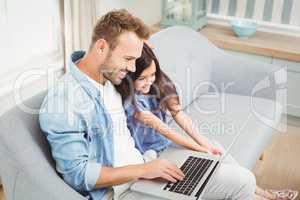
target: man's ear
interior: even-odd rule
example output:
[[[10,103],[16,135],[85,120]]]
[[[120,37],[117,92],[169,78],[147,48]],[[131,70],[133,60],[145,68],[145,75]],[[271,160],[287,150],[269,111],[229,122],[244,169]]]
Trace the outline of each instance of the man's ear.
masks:
[[[106,49],[107,47],[108,49],[108,44],[106,40],[104,39],[98,39],[95,44],[95,47],[98,54],[102,54]]]

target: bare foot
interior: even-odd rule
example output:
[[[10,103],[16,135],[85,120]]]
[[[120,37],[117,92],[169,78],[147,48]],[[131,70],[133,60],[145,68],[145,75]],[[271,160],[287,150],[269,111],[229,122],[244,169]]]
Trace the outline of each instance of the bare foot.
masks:
[[[266,190],[267,193],[270,193],[276,196],[276,200],[295,200],[298,195],[298,191],[286,189],[284,190]]]
[[[257,190],[256,193],[257,195],[266,199],[272,200],[276,200],[277,198],[277,196],[273,193],[272,193],[267,190]]]

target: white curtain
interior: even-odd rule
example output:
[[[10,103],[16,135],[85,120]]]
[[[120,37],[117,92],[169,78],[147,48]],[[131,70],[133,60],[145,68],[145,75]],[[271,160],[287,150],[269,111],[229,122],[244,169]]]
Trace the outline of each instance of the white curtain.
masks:
[[[99,12],[99,0],[62,0],[63,24],[64,46],[65,53],[64,51],[65,59],[65,63],[66,65],[69,61],[70,56],[73,51],[84,49],[85,50],[88,48],[90,43],[92,32],[93,27],[96,22]],[[68,70],[67,65],[66,66],[66,70]]]

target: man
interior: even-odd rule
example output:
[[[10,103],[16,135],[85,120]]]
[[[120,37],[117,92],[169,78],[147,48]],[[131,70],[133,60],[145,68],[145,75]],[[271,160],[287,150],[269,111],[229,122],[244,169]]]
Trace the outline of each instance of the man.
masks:
[[[82,51],[72,54],[68,73],[66,73],[56,86],[50,90],[42,105],[40,113],[40,125],[51,147],[52,155],[56,162],[57,171],[61,174],[65,182],[77,191],[93,200],[113,199],[141,199],[140,194],[128,191],[130,182],[140,178],[150,179],[161,178],[171,181],[181,180],[185,177],[181,170],[171,163],[165,160],[158,159],[145,163],[142,156],[135,147],[133,139],[128,130],[120,96],[116,91],[113,85],[118,85],[129,71],[135,71],[135,60],[141,55],[143,43],[149,36],[149,29],[141,20],[133,16],[124,10],[110,12],[103,16],[97,23],[94,29],[89,50],[86,53]],[[229,168],[221,167],[215,179],[209,187],[205,196],[212,199],[232,197],[234,199],[252,199],[255,188],[255,180],[250,172],[238,166]],[[146,197],[150,199],[158,199],[154,197]],[[229,173],[234,170],[236,174]]]

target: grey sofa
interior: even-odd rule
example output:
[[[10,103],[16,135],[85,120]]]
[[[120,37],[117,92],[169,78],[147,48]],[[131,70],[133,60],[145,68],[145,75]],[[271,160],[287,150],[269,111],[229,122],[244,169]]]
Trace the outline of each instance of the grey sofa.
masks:
[[[178,26],[163,30],[152,36],[150,41],[159,60],[161,67],[170,77],[175,82],[178,91],[181,97],[181,101],[185,108],[187,113],[196,121],[200,131],[208,137],[219,142],[226,148],[231,142],[236,134],[240,134],[238,141],[232,148],[230,152],[239,162],[240,164],[249,169],[253,168],[257,160],[267,145],[270,141],[273,131],[279,123],[284,106],[286,96],[285,92],[286,86],[286,72],[284,68],[265,63],[238,57],[230,54],[216,47],[202,35],[188,28]]]
[[[179,92],[183,97],[182,102],[186,110],[195,120],[199,120],[205,126],[200,126],[201,131],[209,137],[216,140],[225,146],[229,144],[239,127],[243,126],[242,133],[238,142],[233,147],[231,152],[242,165],[251,169],[270,140],[273,129],[280,119],[281,111],[277,109],[273,120],[266,116],[274,114],[274,107],[278,104],[275,100],[276,87],[272,86],[251,96],[252,89],[262,80],[267,77],[274,77],[274,72],[280,71],[279,67],[254,61],[246,60],[227,54],[214,46],[198,33],[184,27],[174,27],[162,31],[154,35],[151,39],[161,63],[162,67],[176,83]],[[0,172],[7,200],[33,200],[37,199],[50,200],[63,200],[70,199],[75,200],[86,199],[65,183],[56,172],[54,162],[51,157],[48,145],[39,128],[37,114],[29,114],[17,106],[0,117]],[[207,125],[212,124],[220,119],[234,126],[233,131],[223,134],[224,130],[209,129]],[[46,92],[43,92],[26,101],[25,105],[38,110]],[[219,99],[220,91],[216,94],[216,89],[221,88],[222,83],[235,82]],[[255,113],[249,105],[253,101],[255,105]],[[186,69],[190,70],[189,74],[184,73]],[[219,103],[226,100],[222,107]],[[214,83],[208,87],[207,83]],[[275,76],[283,76],[281,73]],[[263,117],[259,116],[260,112]]]
[[[55,170],[55,166],[50,153],[48,144],[46,140],[43,136],[39,127],[38,118],[38,114],[29,114],[25,112],[17,106],[6,113],[1,117],[0,122],[1,131],[0,132],[0,164],[1,162],[0,172],[5,194],[7,200],[15,200],[20,199],[25,200],[37,200],[39,199],[58,200],[68,199],[81,200],[85,198],[68,186],[58,175]],[[43,92],[26,101],[24,104],[31,108],[35,109],[39,108],[46,93],[47,92]]]

